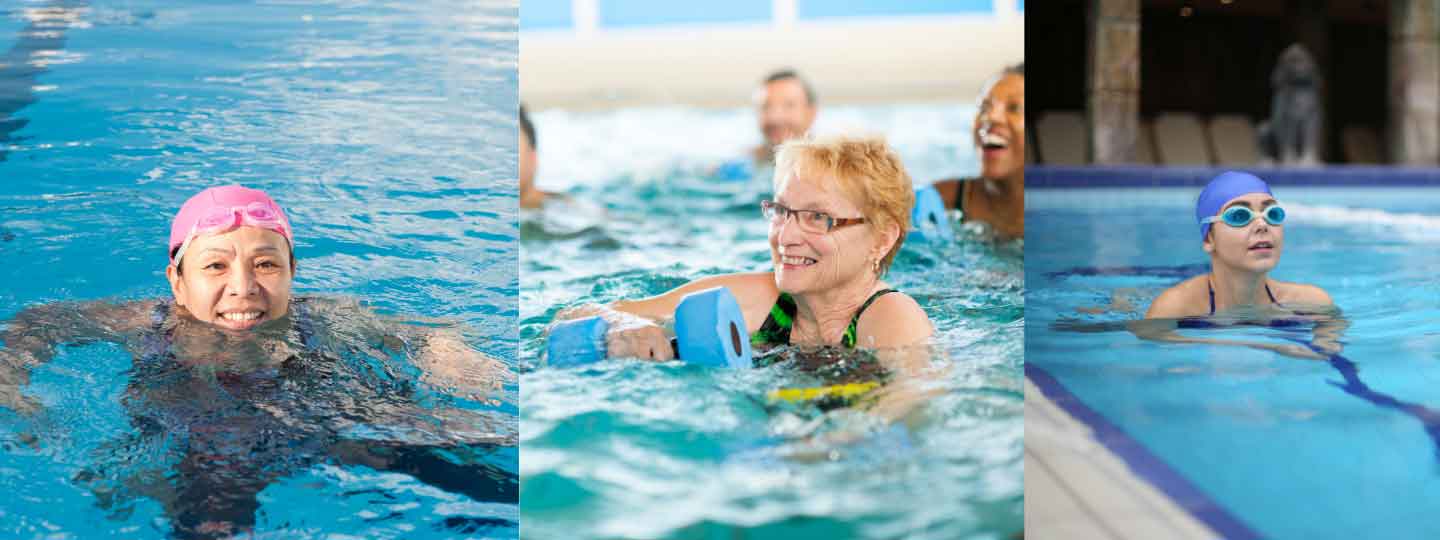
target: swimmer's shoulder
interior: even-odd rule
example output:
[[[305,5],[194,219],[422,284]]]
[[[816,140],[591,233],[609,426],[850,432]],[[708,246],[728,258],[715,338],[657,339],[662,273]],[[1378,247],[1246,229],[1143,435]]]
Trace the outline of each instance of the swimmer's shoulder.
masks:
[[[1276,300],[1282,304],[1296,304],[1318,306],[1328,306],[1334,304],[1332,297],[1324,290],[1318,286],[1307,284],[1287,282],[1272,280],[1275,285]]]
[[[860,315],[856,329],[857,345],[868,348],[878,348],[897,347],[919,343],[933,334],[933,326],[928,316],[916,301],[906,293],[896,291],[879,296]]]
[[[1177,318],[1193,316],[1204,316],[1209,314],[1208,283],[1206,274],[1189,278],[1163,292],[1152,302],[1145,315],[1146,319],[1161,318]]]

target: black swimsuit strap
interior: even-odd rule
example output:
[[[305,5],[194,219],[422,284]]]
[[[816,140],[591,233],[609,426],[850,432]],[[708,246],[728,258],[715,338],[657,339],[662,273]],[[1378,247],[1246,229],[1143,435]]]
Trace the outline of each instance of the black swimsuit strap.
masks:
[[[1209,293],[1210,315],[1214,315],[1215,311],[1215,303],[1213,285],[1207,276],[1207,288]],[[1265,290],[1271,302],[1279,307],[1280,304],[1273,294],[1267,283],[1265,285]]]

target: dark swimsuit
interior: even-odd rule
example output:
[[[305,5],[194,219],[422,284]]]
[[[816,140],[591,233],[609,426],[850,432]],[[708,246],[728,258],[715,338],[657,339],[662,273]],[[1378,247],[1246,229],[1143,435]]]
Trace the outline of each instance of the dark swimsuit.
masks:
[[[782,292],[759,330],[751,335],[751,345],[788,345],[797,308],[794,298],[787,293]],[[841,344],[844,348],[853,349],[856,345],[856,333],[859,319],[866,309],[879,297],[892,292],[899,292],[894,289],[884,289],[874,293],[866,300],[852,318],[842,338]]]
[[[1311,313],[1296,312],[1297,317],[1282,318],[1269,320],[1262,323],[1250,322],[1239,322],[1222,326],[1259,326],[1277,328],[1286,328],[1299,327],[1315,323],[1314,320],[1302,317]],[[1178,320],[1176,325],[1180,328],[1196,329],[1201,328],[1213,328],[1221,326],[1211,321],[1208,317],[1186,317]],[[1207,288],[1209,292],[1210,311],[1208,315],[1212,316],[1216,313],[1213,286],[1207,279]],[[1275,297],[1266,282],[1265,288],[1267,295],[1272,303],[1279,307],[1284,307]]]

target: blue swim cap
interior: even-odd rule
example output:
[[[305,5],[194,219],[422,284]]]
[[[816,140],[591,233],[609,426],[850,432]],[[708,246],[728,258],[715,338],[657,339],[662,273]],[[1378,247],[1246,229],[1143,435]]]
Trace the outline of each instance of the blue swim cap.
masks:
[[[1211,180],[1200,194],[1196,204],[1195,216],[1200,228],[1202,243],[1212,224],[1208,223],[1200,223],[1204,218],[1216,215],[1225,203],[1237,197],[1253,193],[1263,193],[1273,195],[1267,183],[1256,176],[1245,172],[1227,171],[1217,176]]]

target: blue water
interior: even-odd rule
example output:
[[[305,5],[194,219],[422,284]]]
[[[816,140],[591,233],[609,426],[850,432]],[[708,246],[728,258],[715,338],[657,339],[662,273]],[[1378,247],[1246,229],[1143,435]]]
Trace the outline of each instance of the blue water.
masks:
[[[297,294],[359,299],[386,316],[454,329],[472,348],[515,366],[518,280],[516,210],[517,1],[345,2],[72,0],[13,3],[0,7],[0,50],[22,61],[0,65],[0,252],[8,262],[0,271],[0,322],[28,307],[60,302],[145,300],[169,297],[164,271],[169,218],[186,198],[211,184],[238,183],[266,190],[287,209],[296,234]],[[131,355],[113,343],[63,348],[53,361],[35,370],[27,392],[47,408],[37,419],[0,411],[0,491],[16,495],[0,504],[0,536],[8,538],[161,538],[170,532],[169,519],[154,496],[140,496],[110,512],[76,475],[117,455],[111,444],[135,432],[121,399],[133,375]],[[371,538],[517,537],[518,501],[477,501],[398,473],[330,462],[311,463],[305,449],[267,458],[294,464],[260,492],[255,531],[302,539],[344,535]],[[485,474],[499,492],[515,490],[518,450],[501,446],[460,450],[446,459]],[[513,379],[497,397],[499,404],[431,396],[426,407],[447,407],[500,420],[499,431],[515,431],[518,389]],[[176,474],[157,455],[130,461],[141,477],[163,482]]]
[[[1440,405],[1433,387],[1440,378],[1434,359],[1440,328],[1440,282],[1431,271],[1440,260],[1440,192],[1433,189],[1280,187],[1275,192],[1288,211],[1282,257],[1271,278],[1319,285],[1329,292],[1352,325],[1343,334],[1344,351],[1326,361],[1301,360],[1251,348],[1147,342],[1115,327],[1115,323],[1141,317],[1152,298],[1187,274],[1208,271],[1192,216],[1195,189],[1124,189],[1031,190],[1027,202],[1027,364],[1039,367],[1262,538],[1426,538],[1440,535],[1440,524],[1430,517],[1440,489]],[[1183,330],[1188,335],[1283,344],[1311,338],[1308,331],[1249,327],[1241,329]],[[1108,327],[1110,331],[1079,333],[1067,329]]]
[[[1022,464],[1023,262],[1020,243],[993,245],[975,228],[964,228],[957,243],[939,246],[906,244],[886,281],[918,300],[939,329],[928,347],[937,370],[919,386],[936,393],[895,424],[862,407],[822,411],[812,406],[769,406],[766,395],[777,388],[818,386],[831,380],[788,364],[749,370],[721,370],[617,360],[582,369],[554,369],[540,365],[544,328],[562,306],[655,295],[701,276],[768,268],[767,224],[759,216],[758,201],[770,195],[769,179],[725,183],[705,175],[706,166],[734,157],[758,138],[749,109],[713,110],[662,108],[596,112],[540,111],[535,114],[540,150],[539,185],[566,190],[575,199],[521,216],[521,366],[522,515],[526,538],[1009,538],[1022,528]],[[856,124],[890,136],[917,180],[974,174],[974,155],[962,142],[974,110],[966,106],[935,104],[826,108],[821,131]]]

